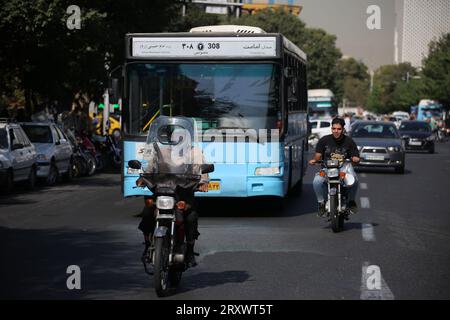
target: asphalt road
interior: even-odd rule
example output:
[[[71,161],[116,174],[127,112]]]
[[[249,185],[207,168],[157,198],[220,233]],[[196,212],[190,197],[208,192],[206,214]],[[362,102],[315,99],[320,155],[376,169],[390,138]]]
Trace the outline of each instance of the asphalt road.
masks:
[[[301,194],[293,193],[284,208],[277,208],[266,201],[233,199],[206,201],[201,203],[200,236],[196,249],[200,254],[198,266],[185,272],[179,290],[166,299],[262,299],[289,300],[308,299],[450,299],[450,144],[437,144],[436,154],[408,154],[405,175],[396,174],[389,170],[370,170],[358,173],[361,185],[357,196],[361,211],[348,221],[343,232],[334,234],[325,220],[316,217],[316,203],[311,183],[315,168],[309,167]],[[153,288],[152,277],[144,274],[140,259],[142,238],[137,226],[143,201],[138,198],[124,199],[120,192],[120,175],[101,174],[96,176],[30,192],[19,190],[12,195],[0,197],[0,298],[12,299],[158,299]],[[68,290],[66,283],[71,274],[66,271],[71,264],[79,266],[81,273],[81,289]]]

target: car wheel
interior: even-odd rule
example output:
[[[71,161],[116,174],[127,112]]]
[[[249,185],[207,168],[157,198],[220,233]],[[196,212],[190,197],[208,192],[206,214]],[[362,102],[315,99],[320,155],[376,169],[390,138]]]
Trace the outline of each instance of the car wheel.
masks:
[[[397,167],[395,168],[395,172],[400,174],[404,174],[405,168],[405,167],[403,164],[401,167]]]
[[[74,172],[73,167],[74,167],[73,162],[73,160],[71,159],[66,173],[64,174],[63,175],[63,180],[66,182],[70,182],[74,176]]]
[[[1,188],[4,192],[8,194],[11,193],[14,187],[14,182],[13,173],[11,169],[9,170],[8,171],[5,179],[5,183]]]
[[[58,171],[56,165],[53,163],[51,163],[49,171],[49,175],[47,176],[46,183],[46,184],[50,186],[55,185],[58,179]]]
[[[30,171],[30,174],[28,180],[28,184],[27,186],[29,190],[33,190],[35,188],[36,184],[36,171],[37,173],[36,167],[33,166]]]

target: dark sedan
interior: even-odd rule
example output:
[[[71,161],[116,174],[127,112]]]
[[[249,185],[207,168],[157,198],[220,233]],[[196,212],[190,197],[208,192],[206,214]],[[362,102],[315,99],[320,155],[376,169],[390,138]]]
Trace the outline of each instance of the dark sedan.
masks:
[[[364,167],[393,167],[397,173],[404,173],[405,163],[405,152],[400,135],[397,130],[395,124],[391,122],[361,121],[357,121],[352,125],[351,136],[357,145],[360,153],[361,162],[357,166]]]
[[[402,138],[405,142],[405,146],[406,150],[422,150],[427,151],[430,153],[434,153],[435,149],[435,137],[428,122],[422,121],[402,121],[399,128],[399,132]]]

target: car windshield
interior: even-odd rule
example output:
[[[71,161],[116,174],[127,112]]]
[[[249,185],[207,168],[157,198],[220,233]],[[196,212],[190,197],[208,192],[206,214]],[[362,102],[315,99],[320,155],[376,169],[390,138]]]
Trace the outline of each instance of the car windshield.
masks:
[[[24,125],[22,126],[28,137],[32,143],[53,143],[53,140],[50,128],[49,126],[29,125]]]
[[[427,132],[431,132],[431,128],[429,124],[425,122],[407,122],[401,124],[399,130],[404,131],[412,131]]]
[[[0,149],[8,149],[8,147],[7,134],[6,129],[2,128],[1,130],[0,128]]]
[[[392,125],[384,124],[362,124],[360,125],[356,125],[352,132],[352,137],[359,138],[399,138],[396,128]]]

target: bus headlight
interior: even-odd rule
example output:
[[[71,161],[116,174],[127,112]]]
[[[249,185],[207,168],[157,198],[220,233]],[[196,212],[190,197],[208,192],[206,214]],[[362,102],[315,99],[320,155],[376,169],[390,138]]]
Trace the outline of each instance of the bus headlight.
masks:
[[[161,196],[157,198],[157,200],[156,205],[158,209],[165,210],[169,210],[174,208],[174,199],[173,197],[165,196]]]
[[[260,167],[255,169],[255,175],[279,175],[280,173],[280,168],[278,167]]]

